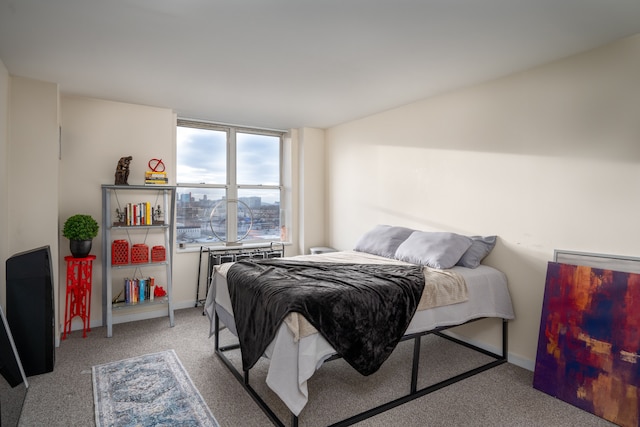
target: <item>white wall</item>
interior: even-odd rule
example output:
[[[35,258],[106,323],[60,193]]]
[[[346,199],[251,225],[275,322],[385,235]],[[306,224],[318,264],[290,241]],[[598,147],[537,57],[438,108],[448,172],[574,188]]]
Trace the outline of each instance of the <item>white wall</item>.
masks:
[[[333,128],[326,131],[327,152],[329,244],[340,249],[352,249],[358,237],[379,222],[428,230],[446,230],[466,234],[499,235],[498,244],[485,262],[507,273],[517,318],[510,324],[509,342],[511,358],[532,369],[535,358],[547,262],[552,260],[554,249],[560,249],[640,256],[640,220],[640,117],[640,34],[602,49],[502,79],[438,96]],[[497,345],[496,322],[486,322],[461,328],[456,331],[491,346]]]
[[[116,165],[121,157],[131,155],[133,159],[130,166],[129,184],[144,184],[144,173],[151,158],[162,158],[167,168],[171,182],[175,183],[175,176],[170,166],[174,163],[174,148],[175,118],[171,110],[74,96],[63,96],[61,100],[62,122],[62,158],[60,163],[59,208],[59,226],[61,230],[64,222],[69,216],[79,213],[90,214],[101,224],[100,234],[93,242],[91,254],[98,256],[93,265],[93,287],[91,309],[91,325],[98,326],[102,324],[102,223],[101,184],[114,184]],[[63,257],[70,254],[68,240],[60,235],[61,281],[66,270]],[[174,301],[180,301],[189,297],[181,280],[174,280]],[[157,307],[158,315],[166,314],[166,307]],[[114,316],[114,323],[123,320]],[[77,319],[74,329],[81,325]],[[64,298],[64,286],[60,298]],[[146,201],[142,195],[140,201]]]
[[[8,155],[9,188],[8,192],[9,216],[9,244],[11,252],[18,252],[49,244],[53,253],[57,251],[57,204],[59,139],[58,88],[56,84],[13,76],[11,80],[10,101],[10,137]]]
[[[324,131],[319,129],[304,128],[299,130],[299,146],[300,184],[304,190],[300,194],[299,203],[300,222],[299,245],[302,253],[309,253],[309,247],[326,246],[325,215],[325,181],[324,177],[325,161],[325,152]]]
[[[52,83],[12,76],[10,80],[9,113],[9,132],[7,154],[7,163],[8,183],[6,198],[8,229],[7,227],[8,255],[47,245],[51,248],[54,279],[54,294],[56,297],[60,282],[56,279],[58,270],[58,230],[57,226],[58,212],[58,201],[57,196],[58,186],[59,120],[58,111],[59,101],[58,86]]]

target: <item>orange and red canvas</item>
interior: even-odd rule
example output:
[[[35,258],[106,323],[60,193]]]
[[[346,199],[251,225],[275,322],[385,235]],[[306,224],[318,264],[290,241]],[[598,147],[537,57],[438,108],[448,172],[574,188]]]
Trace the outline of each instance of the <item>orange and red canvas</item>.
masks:
[[[533,385],[537,389],[621,426],[639,426],[640,349],[640,274],[550,262],[548,266]]]

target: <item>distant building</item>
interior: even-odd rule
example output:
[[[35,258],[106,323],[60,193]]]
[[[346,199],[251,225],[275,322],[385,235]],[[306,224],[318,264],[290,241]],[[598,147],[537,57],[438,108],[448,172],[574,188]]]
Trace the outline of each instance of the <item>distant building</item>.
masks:
[[[201,237],[201,227],[177,227],[176,230],[178,236],[178,240],[181,241],[195,240]]]
[[[255,197],[243,197],[239,198],[240,201],[245,203],[250,209],[257,209],[261,207],[262,205],[261,201],[261,197],[253,196]]]

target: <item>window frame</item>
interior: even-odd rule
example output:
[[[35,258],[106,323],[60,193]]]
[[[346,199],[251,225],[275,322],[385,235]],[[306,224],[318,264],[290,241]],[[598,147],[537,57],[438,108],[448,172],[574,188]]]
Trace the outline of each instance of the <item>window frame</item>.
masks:
[[[222,189],[227,200],[239,200],[238,195],[241,190],[277,190],[279,194],[280,215],[279,224],[281,228],[286,225],[281,212],[288,212],[289,207],[285,204],[284,167],[284,142],[287,131],[231,125],[197,120],[178,118],[175,127],[187,127],[226,132],[226,183],[220,184],[176,182],[177,188],[199,188]],[[279,164],[278,176],[279,184],[275,185],[269,184],[237,184],[237,137],[238,133],[270,136],[278,138],[278,157]],[[237,222],[228,220],[237,216],[237,204],[227,204],[227,232],[225,241],[217,240],[208,245],[203,242],[177,243],[178,233],[175,233],[176,244],[181,248],[197,246],[225,246],[235,244],[269,244],[275,240],[270,241],[263,239],[246,239],[239,242],[235,240],[230,240],[228,236],[237,236]],[[177,136],[176,139],[176,181],[178,176],[177,169]],[[276,241],[284,243],[286,236],[282,236]]]

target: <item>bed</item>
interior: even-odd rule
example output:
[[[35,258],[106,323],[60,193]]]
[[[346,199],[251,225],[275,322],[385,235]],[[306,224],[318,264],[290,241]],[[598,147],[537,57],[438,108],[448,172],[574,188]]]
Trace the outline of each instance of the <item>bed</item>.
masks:
[[[382,268],[417,268],[425,273],[424,288],[407,325],[401,326],[403,333],[399,340],[414,339],[414,357],[410,394],[352,417],[335,425],[349,425],[505,362],[507,353],[507,321],[515,318],[508,289],[506,276],[500,271],[485,265],[476,265],[472,268],[460,266],[449,266],[445,269],[416,264],[415,260],[395,259],[400,243],[396,242],[391,245],[394,257],[384,251],[367,247],[362,240],[356,246],[357,250],[282,258],[274,262],[292,262],[330,265],[332,269],[337,269],[340,264],[351,266],[355,265],[378,266]],[[273,336],[261,355],[270,361],[265,383],[281,399],[291,412],[291,425],[297,426],[298,419],[308,400],[308,381],[324,362],[339,357],[335,346],[328,341],[326,332],[318,333],[316,326],[303,316],[296,312],[288,314],[276,329]],[[418,367],[416,359],[419,355],[420,337],[431,333],[436,334],[491,356],[494,360],[484,365],[437,384],[421,389],[417,388]],[[211,322],[210,335],[216,336],[215,351],[275,425],[285,425],[273,412],[248,382],[250,364],[243,364],[243,374],[227,359],[224,352],[239,348],[239,344],[220,348],[218,338],[221,323],[238,337],[236,322],[227,275],[241,266],[236,263],[225,263],[214,268],[204,309]],[[500,354],[476,347],[443,333],[445,329],[488,317],[502,319],[502,350]],[[412,230],[398,240],[405,241]],[[456,254],[456,261],[461,256]]]

